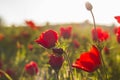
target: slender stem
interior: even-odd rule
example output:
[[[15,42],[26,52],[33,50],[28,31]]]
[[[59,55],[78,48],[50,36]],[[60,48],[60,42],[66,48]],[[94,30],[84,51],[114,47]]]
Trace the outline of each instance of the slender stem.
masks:
[[[101,75],[98,70],[96,71],[98,75],[98,80],[100,77],[100,80],[104,80],[103,79]]]
[[[59,71],[55,71],[56,75],[55,73],[56,77],[56,80],[59,80],[59,76],[58,78],[59,74]]]
[[[93,19],[94,27],[96,33],[95,34],[97,41],[99,42],[98,36],[96,28],[95,20],[94,15],[92,11],[93,10],[90,11]],[[104,72],[106,76],[106,80],[107,80],[107,74],[105,68],[105,64],[101,53],[100,52],[100,56],[102,61]],[[101,50],[99,51],[101,52]]]
[[[105,68],[105,64],[101,53],[100,55],[102,61],[103,67],[103,69],[105,74],[106,80],[107,80],[107,73]]]
[[[93,23],[95,31],[95,36],[97,40],[98,41],[99,41],[97,32],[96,27],[95,18],[93,13],[92,10],[90,11],[93,19]]]
[[[69,69],[70,67],[70,72],[72,79],[73,80],[74,80],[73,75],[71,64],[70,60],[66,52],[64,52],[67,60],[68,61]]]

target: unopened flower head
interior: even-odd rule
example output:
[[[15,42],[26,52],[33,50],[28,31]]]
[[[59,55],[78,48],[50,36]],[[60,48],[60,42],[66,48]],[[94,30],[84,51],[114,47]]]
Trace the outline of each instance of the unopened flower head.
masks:
[[[86,2],[85,5],[86,9],[90,11],[93,9],[91,8],[93,8],[91,3],[90,2]]]

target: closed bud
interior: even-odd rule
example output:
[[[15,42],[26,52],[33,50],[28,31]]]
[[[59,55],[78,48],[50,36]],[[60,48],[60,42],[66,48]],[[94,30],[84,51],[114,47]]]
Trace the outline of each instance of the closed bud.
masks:
[[[93,8],[91,3],[87,2],[85,4],[86,9],[90,11],[93,9],[91,8]]]
[[[52,51],[53,49],[53,53],[59,56],[61,56],[64,52],[62,48],[53,48]]]

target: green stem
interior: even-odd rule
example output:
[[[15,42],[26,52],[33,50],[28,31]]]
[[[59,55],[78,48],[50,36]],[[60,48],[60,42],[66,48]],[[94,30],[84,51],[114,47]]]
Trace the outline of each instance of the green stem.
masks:
[[[94,15],[92,11],[93,10],[90,11],[93,19],[94,27],[96,33],[95,33],[97,41],[99,44],[98,34],[97,33],[95,21]],[[106,78],[106,80],[107,80],[107,74],[105,68],[105,64],[101,53],[101,49],[100,51],[100,57],[102,61],[104,71]]]
[[[105,75],[106,80],[107,80],[107,73],[105,67],[105,63],[103,59],[102,54],[100,54],[100,55],[102,62],[103,68]]]
[[[73,75],[71,63],[69,57],[65,51],[64,54],[65,52],[65,56],[67,60],[69,66],[70,72],[72,79],[73,80],[74,80]]]
[[[59,71],[55,71],[56,75],[55,73],[56,76],[56,80],[59,80]]]
[[[6,77],[7,78],[9,79],[7,80],[12,80],[12,79],[7,73],[0,69],[0,72],[4,74]]]
[[[103,79],[101,75],[98,70],[96,71],[98,75],[98,80],[99,80],[100,77],[100,80],[104,80]]]

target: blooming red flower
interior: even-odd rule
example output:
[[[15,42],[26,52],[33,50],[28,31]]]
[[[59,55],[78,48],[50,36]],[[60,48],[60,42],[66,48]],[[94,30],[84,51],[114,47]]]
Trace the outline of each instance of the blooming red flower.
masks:
[[[98,67],[99,69],[100,64],[101,66],[100,54],[99,50],[93,45],[91,49],[89,49],[91,50],[87,52],[83,52],[80,57],[80,58],[76,60],[74,64],[72,66],[78,69],[81,69],[88,72],[92,72],[96,70]]]
[[[63,56],[58,56],[51,54],[53,55],[50,55],[49,63],[54,70],[59,70],[61,67],[64,61],[64,60]]]
[[[103,30],[102,28],[98,27],[97,27],[95,31],[94,27],[92,30],[92,38],[95,42],[97,39],[97,37],[99,41],[101,42],[106,40],[110,37],[109,36],[108,32]],[[97,35],[96,37],[96,32],[97,30]]]
[[[25,69],[28,74],[33,75],[37,74],[38,72],[38,66],[36,62],[32,61],[31,62],[25,65]]]
[[[115,16],[114,18],[116,19],[119,24],[120,22],[120,16]]]
[[[63,38],[67,39],[71,37],[72,27],[71,26],[69,27],[65,27],[67,28],[61,27],[60,30],[60,34]]]
[[[34,41],[36,42],[44,47],[49,49],[50,48],[54,47],[58,39],[58,35],[57,32],[56,32],[52,30],[48,30],[44,32],[39,36],[39,38]]]
[[[37,27],[33,21],[25,21],[25,22],[28,26],[34,30],[38,29],[37,28]]]

